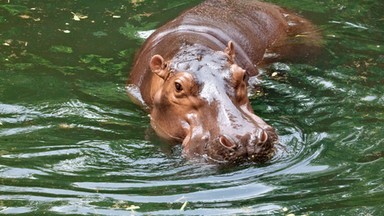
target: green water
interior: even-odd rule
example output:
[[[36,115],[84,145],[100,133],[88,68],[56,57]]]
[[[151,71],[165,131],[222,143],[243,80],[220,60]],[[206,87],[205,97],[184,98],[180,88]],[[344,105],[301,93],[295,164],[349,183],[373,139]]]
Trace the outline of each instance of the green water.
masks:
[[[180,157],[180,148],[173,149],[158,140],[150,128],[147,114],[131,103],[125,93],[125,84],[134,53],[143,42],[142,36],[200,1],[196,0],[133,1],[113,0],[106,1],[0,0],[0,214],[49,215],[300,215],[384,215],[384,94],[384,29],[383,0],[303,0],[299,1],[273,0],[273,2],[298,12],[313,21],[324,33],[324,53],[307,64],[274,65],[279,76],[264,75],[263,94],[251,100],[255,111],[277,129],[283,146],[273,160],[264,165],[244,164],[237,167],[220,167],[189,162]]]

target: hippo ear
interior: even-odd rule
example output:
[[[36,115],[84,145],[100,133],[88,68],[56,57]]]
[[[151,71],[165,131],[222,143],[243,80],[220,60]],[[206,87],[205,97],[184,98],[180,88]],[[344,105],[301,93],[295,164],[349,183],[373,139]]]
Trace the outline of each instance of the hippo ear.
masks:
[[[163,79],[166,79],[169,73],[170,72],[166,69],[167,67],[167,65],[164,60],[162,56],[158,55],[154,55],[151,59],[150,61],[150,65],[151,71]]]
[[[234,43],[231,41],[229,41],[227,46],[224,51],[225,51],[225,52],[229,57],[232,62],[234,62],[235,58],[235,54],[236,56],[235,52]]]

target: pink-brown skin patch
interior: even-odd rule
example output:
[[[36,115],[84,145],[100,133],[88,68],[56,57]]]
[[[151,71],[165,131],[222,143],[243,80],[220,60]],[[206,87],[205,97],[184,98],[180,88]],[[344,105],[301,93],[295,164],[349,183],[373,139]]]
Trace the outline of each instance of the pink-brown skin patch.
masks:
[[[248,77],[259,75],[255,64],[262,65],[276,59],[291,59],[293,53],[300,57],[308,55],[319,47],[320,35],[308,21],[271,4],[253,1],[209,0],[187,11],[155,32],[146,42],[136,58],[129,82],[130,87],[134,86],[139,92],[140,98],[129,92],[131,97],[145,105],[150,113],[152,126],[159,136],[173,142],[182,143],[183,155],[187,158],[201,158],[208,161],[227,163],[231,162],[250,161],[261,162],[269,160],[274,154],[275,149],[274,145],[279,139],[274,129],[254,113],[247,96]]]

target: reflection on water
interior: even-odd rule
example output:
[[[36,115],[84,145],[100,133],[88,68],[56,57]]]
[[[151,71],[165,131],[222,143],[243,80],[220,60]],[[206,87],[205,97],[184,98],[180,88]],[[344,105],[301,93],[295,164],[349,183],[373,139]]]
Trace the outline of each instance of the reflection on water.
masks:
[[[324,33],[326,42],[324,54],[310,64],[277,64],[265,70],[262,95],[253,97],[252,102],[255,112],[278,130],[280,142],[276,156],[265,164],[244,164],[230,167],[186,161],[180,155],[180,147],[172,147],[159,140],[150,128],[148,115],[129,100],[125,93],[125,82],[134,53],[139,47],[147,33],[199,1],[121,1],[114,4],[98,0],[91,4],[84,2],[28,2],[13,0],[0,2],[0,214],[12,214],[141,215],[268,215],[294,215],[383,215],[384,189],[382,181],[384,104],[382,72],[384,68],[381,11],[384,3],[377,1],[366,1],[364,5],[352,1],[340,3],[304,1],[273,1],[299,12],[316,22]],[[73,20],[74,12],[84,16],[79,21]]]

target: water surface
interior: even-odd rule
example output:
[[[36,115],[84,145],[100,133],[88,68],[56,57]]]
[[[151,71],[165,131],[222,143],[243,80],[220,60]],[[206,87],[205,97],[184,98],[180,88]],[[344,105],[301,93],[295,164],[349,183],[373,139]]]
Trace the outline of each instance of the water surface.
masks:
[[[49,215],[253,215],[384,215],[384,186],[383,182],[384,148],[384,80],[383,76],[384,62],[383,14],[384,2],[375,0],[272,1],[301,14],[314,22],[324,33],[324,54],[307,63],[274,64],[263,76],[263,94],[253,97],[252,102],[255,112],[277,129],[282,146],[273,160],[265,164],[244,164],[234,167],[222,167],[186,161],[180,156],[180,148],[172,148],[158,140],[150,128],[148,115],[129,100],[125,93],[125,84],[135,52],[143,42],[143,37],[187,8],[202,1],[173,0],[161,1],[146,0],[136,1],[111,0],[107,1],[45,1],[1,0],[0,8],[0,214]]]

